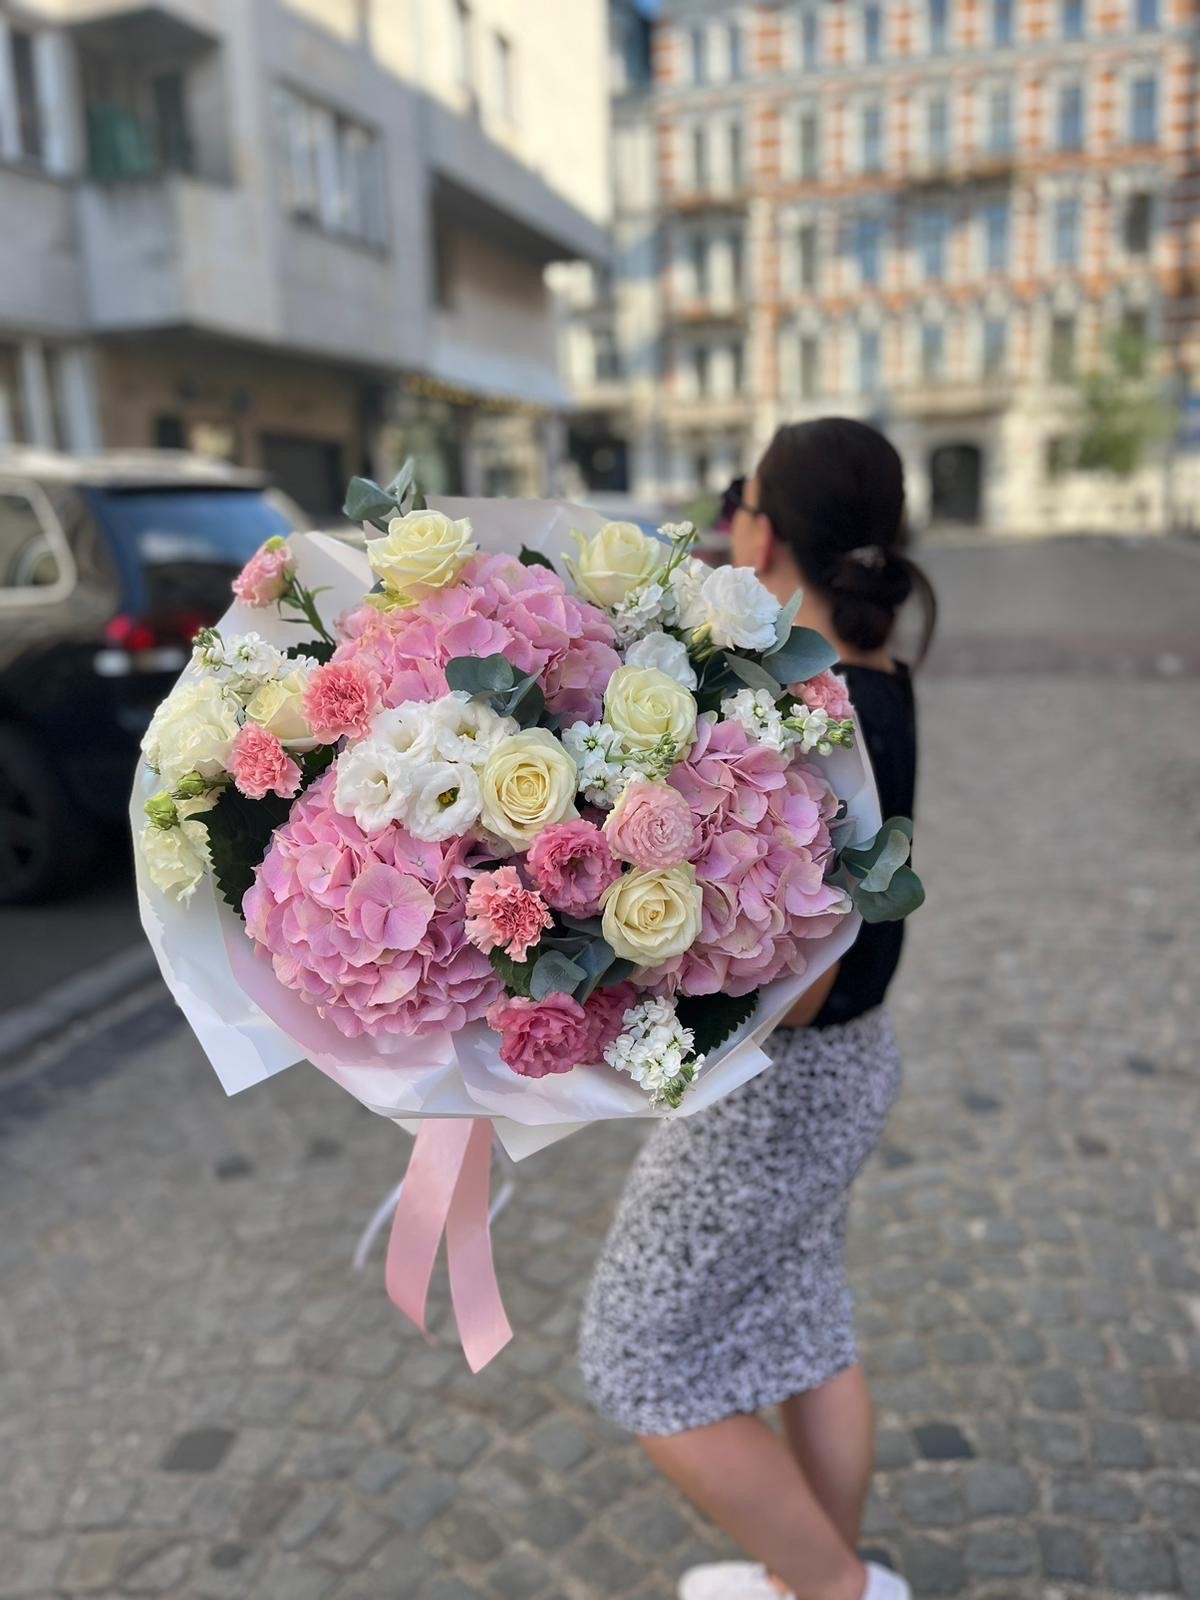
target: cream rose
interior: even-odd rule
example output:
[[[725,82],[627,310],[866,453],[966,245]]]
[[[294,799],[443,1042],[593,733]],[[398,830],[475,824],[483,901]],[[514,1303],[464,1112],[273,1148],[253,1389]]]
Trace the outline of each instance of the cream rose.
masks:
[[[270,680],[260,686],[246,704],[246,717],[273,733],[286,746],[293,748],[313,748],[317,742],[305,715],[303,702],[309,679],[306,671],[296,668],[281,678]]]
[[[651,750],[665,738],[673,739],[679,758],[685,757],[695,739],[697,708],[694,696],[673,677],[659,669],[623,666],[612,675],[604,697],[604,721],[616,731],[622,744],[630,751]]]
[[[556,738],[545,729],[533,728],[504,739],[490,754],[480,774],[483,826],[515,848],[525,849],[544,828],[577,815],[575,804],[579,772],[573,759]]]
[[[226,770],[232,742],[239,729],[238,702],[215,680],[208,677],[185,681],[174,689],[155,711],[142,741],[142,751],[148,765],[159,773],[168,789],[174,789],[180,781],[193,772],[210,779],[220,777]]]
[[[610,522],[589,538],[577,532],[573,534],[579,546],[578,559],[566,563],[578,590],[584,598],[604,608],[610,609],[622,601],[631,590],[648,582],[665,563],[670,553],[667,547],[643,533],[634,523]]]
[[[655,967],[688,950],[701,932],[702,892],[690,863],[666,870],[630,871],[608,888],[602,900],[602,928],[604,937],[618,957],[631,961],[642,967]]]
[[[477,552],[469,519],[454,521],[436,510],[409,511],[391,519],[386,536],[365,541],[370,567],[382,581],[389,596],[407,603],[415,602],[431,592],[453,583],[467,560]]]

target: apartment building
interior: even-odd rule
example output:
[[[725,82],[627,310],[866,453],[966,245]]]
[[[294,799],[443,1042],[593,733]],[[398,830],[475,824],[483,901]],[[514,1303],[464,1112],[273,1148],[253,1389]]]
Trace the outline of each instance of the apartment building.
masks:
[[[0,439],[50,446],[187,446],[266,468],[318,516],[337,510],[347,474],[416,454],[430,490],[544,493],[562,448],[563,386],[545,270],[550,261],[605,256],[607,107],[603,0],[283,0],[0,0]]]
[[[1080,378],[1112,360],[1115,340],[1148,356],[1128,383],[1190,415],[1200,355],[1197,321],[1197,16],[1193,0],[798,0],[740,5],[664,0],[644,76],[621,69],[613,99],[614,282],[610,293],[583,267],[568,273],[568,352],[579,404],[572,450],[586,475],[590,442],[608,432],[627,441],[625,486],[642,498],[682,499],[745,468],[779,421],[837,411],[880,421],[905,455],[916,522],[982,524],[1009,534],[1089,527],[1153,528],[1195,516],[1198,462],[1185,432],[1170,434],[1135,475],[1122,480],[1072,471],[1069,444],[1077,429]]]

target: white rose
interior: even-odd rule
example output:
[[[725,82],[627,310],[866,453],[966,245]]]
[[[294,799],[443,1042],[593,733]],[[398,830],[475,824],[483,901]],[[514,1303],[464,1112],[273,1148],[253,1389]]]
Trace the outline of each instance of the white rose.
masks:
[[[606,609],[616,606],[631,590],[648,583],[666,562],[669,552],[663,544],[647,535],[632,522],[609,522],[590,538],[577,532],[572,534],[579,547],[578,559],[566,563],[578,590],[586,600]]]
[[[669,634],[660,631],[648,634],[628,648],[625,655],[625,665],[658,670],[673,678],[688,690],[695,690],[698,681],[685,645]]]
[[[184,818],[175,826],[163,827],[151,822],[142,829],[139,842],[141,854],[151,881],[157,888],[181,901],[187,902],[211,866],[207,828],[202,823]]]
[[[473,699],[464,692],[454,692],[425,708],[427,717],[432,722],[433,741],[440,756],[446,761],[481,767],[501,741],[519,731],[519,724],[512,718],[499,716],[488,704]]]
[[[172,789],[193,770],[206,778],[217,778],[226,771],[232,742],[239,729],[238,702],[215,679],[209,677],[181,682],[157,708],[140,745],[148,765],[160,774],[167,788]]]
[[[340,814],[353,817],[365,833],[374,833],[400,818],[407,804],[415,763],[380,741],[367,739],[345,749],[337,759],[334,787],[334,807]]]
[[[436,510],[409,511],[391,519],[386,536],[365,541],[371,569],[380,577],[389,595],[406,603],[412,603],[454,582],[468,559],[477,552],[469,519],[454,521]]]
[[[282,677],[263,683],[246,703],[246,717],[273,733],[286,746],[296,749],[313,748],[316,743],[304,712],[303,699],[308,686],[308,675],[302,668],[295,668]]]
[[[432,843],[465,834],[479,818],[481,809],[481,789],[478,776],[472,766],[441,761],[431,761],[412,766],[410,777],[411,787],[402,814],[403,823],[415,837]]]
[[[578,781],[577,765],[562,744],[546,729],[534,728],[516,734],[501,742],[490,756],[481,773],[482,821],[488,830],[516,848],[523,849],[547,826],[577,816],[575,803]]]
[[[618,957],[632,961],[641,967],[654,967],[688,950],[700,933],[702,914],[702,889],[696,882],[695,867],[689,863],[668,870],[629,871],[608,888],[602,900],[602,927],[604,937]]]
[[[630,751],[650,751],[666,738],[672,740],[680,760],[686,755],[695,739],[697,708],[694,696],[673,677],[656,669],[624,665],[613,674],[604,695],[604,721],[617,732],[623,745]]]
[[[704,581],[700,594],[705,608],[705,622],[711,630],[712,640],[719,648],[763,651],[775,644],[775,629],[781,606],[749,568],[729,566],[713,570]]]

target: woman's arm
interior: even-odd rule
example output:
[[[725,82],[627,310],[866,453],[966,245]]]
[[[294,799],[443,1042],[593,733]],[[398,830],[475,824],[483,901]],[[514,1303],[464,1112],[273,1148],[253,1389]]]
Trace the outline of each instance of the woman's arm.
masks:
[[[821,1010],[836,980],[840,966],[838,961],[809,988],[783,1020],[780,1026],[789,1027],[805,1027],[811,1025]]]

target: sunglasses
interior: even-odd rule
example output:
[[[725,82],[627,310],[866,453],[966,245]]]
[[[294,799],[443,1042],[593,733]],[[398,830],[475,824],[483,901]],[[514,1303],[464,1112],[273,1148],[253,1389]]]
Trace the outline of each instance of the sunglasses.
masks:
[[[747,479],[743,474],[733,479],[722,498],[721,511],[724,518],[731,518],[736,511],[742,510],[753,516],[761,515],[761,509],[746,499],[745,492]]]

